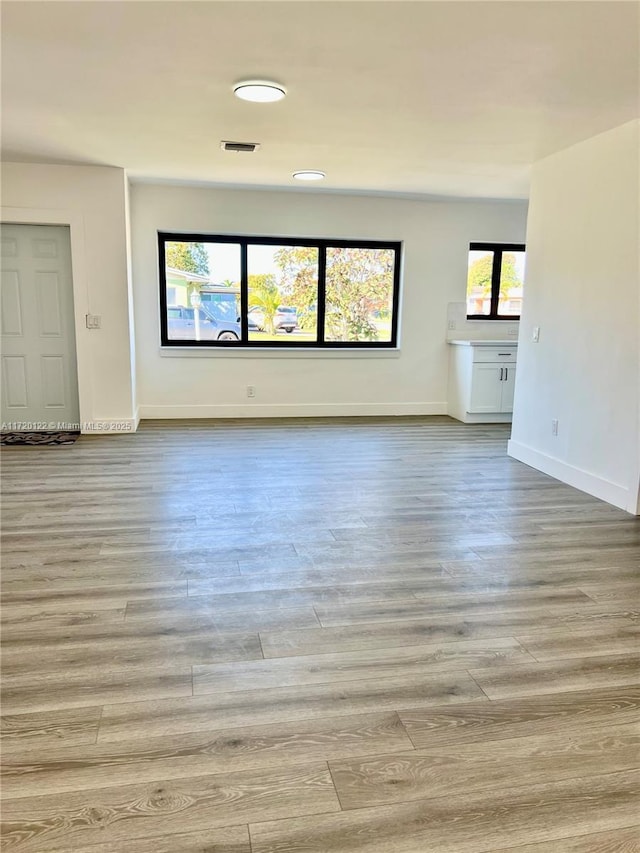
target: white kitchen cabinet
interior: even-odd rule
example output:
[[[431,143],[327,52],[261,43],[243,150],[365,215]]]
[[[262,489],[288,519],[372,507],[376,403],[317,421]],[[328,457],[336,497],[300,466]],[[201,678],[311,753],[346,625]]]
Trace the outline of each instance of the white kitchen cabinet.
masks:
[[[502,411],[506,413],[512,413],[513,409],[515,388],[516,372],[515,363],[512,367],[511,365],[505,367],[505,375],[502,381]]]
[[[512,413],[515,382],[516,367],[510,365],[506,366],[498,364],[481,362],[472,364],[472,371],[470,397],[468,411],[470,413]]]
[[[467,423],[510,422],[514,396],[517,354],[517,343],[510,341],[452,341],[450,356],[448,411],[451,416]]]

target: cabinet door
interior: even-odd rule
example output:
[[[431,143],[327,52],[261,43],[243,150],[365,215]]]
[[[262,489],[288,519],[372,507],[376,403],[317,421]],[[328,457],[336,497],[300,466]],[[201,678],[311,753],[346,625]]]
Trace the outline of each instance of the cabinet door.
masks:
[[[504,373],[504,367],[498,364],[484,363],[474,363],[473,366],[469,409],[469,413],[491,413],[503,411],[502,406],[502,387],[505,383],[501,382],[501,377]]]
[[[503,374],[503,381],[501,382],[502,390],[502,397],[501,412],[512,412],[513,408],[515,384],[516,368],[514,365],[505,366],[505,374]]]

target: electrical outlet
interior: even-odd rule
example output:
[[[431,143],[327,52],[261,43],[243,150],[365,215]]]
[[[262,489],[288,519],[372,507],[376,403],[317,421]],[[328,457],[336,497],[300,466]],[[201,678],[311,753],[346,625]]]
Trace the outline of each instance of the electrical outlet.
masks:
[[[558,420],[556,419],[552,419],[551,424],[552,435],[555,436],[559,435],[558,434]]]
[[[533,329],[532,336],[532,341],[537,343],[538,341],[539,343],[540,331],[540,327],[536,325]]]
[[[101,315],[86,314],[86,329],[101,329]]]
[[[254,398],[256,394],[255,386],[251,385],[247,385],[247,397],[250,398]]]

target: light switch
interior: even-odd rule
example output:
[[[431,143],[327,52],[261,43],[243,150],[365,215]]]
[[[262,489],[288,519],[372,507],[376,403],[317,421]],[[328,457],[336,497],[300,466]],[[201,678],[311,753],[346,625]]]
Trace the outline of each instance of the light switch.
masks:
[[[86,314],[86,325],[87,329],[101,329],[101,315]]]
[[[539,342],[540,331],[540,327],[536,325],[533,329],[532,337],[532,341],[537,343],[538,342]]]

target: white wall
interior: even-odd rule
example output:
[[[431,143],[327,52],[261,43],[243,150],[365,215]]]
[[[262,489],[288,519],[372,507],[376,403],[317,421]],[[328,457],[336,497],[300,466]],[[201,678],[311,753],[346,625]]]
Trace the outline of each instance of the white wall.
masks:
[[[104,431],[117,430],[121,422],[130,429],[136,427],[136,413],[134,396],[131,327],[129,311],[129,282],[127,266],[126,177],[122,169],[106,167],[68,166],[9,163],[2,166],[2,221],[70,224],[79,383],[80,415],[86,431],[102,431],[98,425],[104,424]],[[101,315],[101,330],[87,330],[85,322],[86,313]]]
[[[640,290],[638,265],[639,123],[634,121],[540,161],[533,170],[528,222],[526,289],[520,331],[517,380],[512,438],[508,449],[511,455],[558,478],[634,513],[637,509],[640,474],[639,432],[640,386]],[[532,328],[540,326],[540,343],[532,343]],[[558,437],[552,436],[551,419],[559,419]]]
[[[139,403],[141,417],[192,417],[360,414],[446,414],[447,384],[447,304],[465,299],[468,245],[472,241],[524,241],[526,202],[423,201],[307,192],[229,190],[139,183],[131,187],[134,294]],[[257,235],[298,236],[400,240],[404,242],[400,353],[346,355],[338,353],[309,354],[201,353],[188,357],[160,354],[157,246],[158,230]],[[256,398],[247,400],[246,385],[255,385]]]

